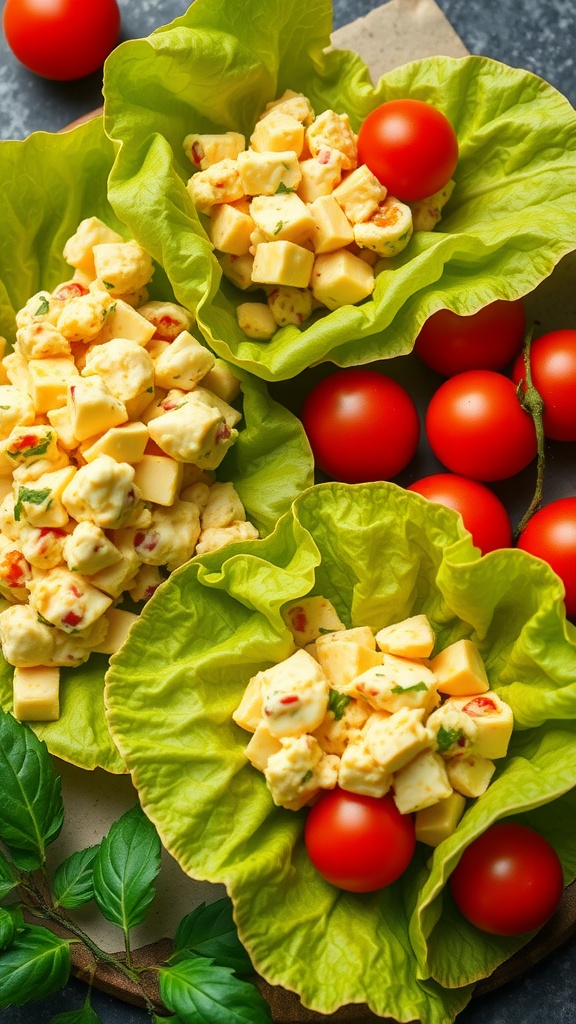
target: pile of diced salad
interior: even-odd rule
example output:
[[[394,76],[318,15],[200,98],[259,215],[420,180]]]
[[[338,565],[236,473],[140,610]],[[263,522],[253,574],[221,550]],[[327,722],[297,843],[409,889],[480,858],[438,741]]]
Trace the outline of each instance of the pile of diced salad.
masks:
[[[294,639],[295,651],[286,660],[253,675],[233,716],[236,723],[252,734],[245,752],[250,763],[263,773],[275,804],[294,811],[313,803],[322,791],[339,787],[349,792],[380,798],[390,791],[401,814],[415,814],[416,839],[434,847],[454,831],[469,799],[484,794],[495,771],[494,761],[506,755],[513,727],[512,709],[491,689],[483,662],[475,642],[464,637],[432,655],[437,639],[426,614],[417,614],[374,631],[368,626],[345,627],[331,602],[321,595],[290,603],[282,613]]]
[[[358,164],[357,137],[346,114],[327,109],[316,116],[308,97],[288,89],[280,98],[267,104],[247,143],[244,135],[231,131],[219,134],[187,134],[183,147],[195,169],[186,186],[198,212],[209,217],[208,232],[225,277],[242,291],[265,290],[264,301],[246,301],[237,306],[238,325],[250,339],[269,340],[280,326],[304,324],[316,309],[331,310],[369,298],[375,287],[375,264],[401,253],[416,230],[432,230],[441,219],[442,209],[452,194],[454,183],[452,179],[434,195],[408,204],[394,197],[365,164]]]
[[[74,271],[71,279],[34,295],[17,314],[15,347],[0,361],[0,642],[3,656],[14,669],[14,715],[21,720],[56,720],[59,715],[59,668],[83,664],[93,651],[111,655],[121,645],[136,614],[119,606],[126,594],[136,603],[147,600],[167,574],[196,554],[213,550],[233,540],[258,537],[231,482],[217,482],[214,473],[237,436],[241,414],[231,404],[239,393],[239,380],[192,335],[192,315],[177,303],[150,300],[147,288],[155,271],[150,256],[133,240],[127,240],[95,216],[82,221],[64,248],[64,258]]]

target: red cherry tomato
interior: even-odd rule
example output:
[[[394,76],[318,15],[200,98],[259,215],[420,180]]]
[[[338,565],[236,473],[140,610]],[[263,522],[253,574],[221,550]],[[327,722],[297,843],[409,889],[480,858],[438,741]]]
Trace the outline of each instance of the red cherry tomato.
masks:
[[[372,369],[356,368],[337,372],[321,380],[309,393],[302,407],[301,416],[318,468],[334,479],[346,482],[360,482],[392,479],[409,463],[417,448],[419,433],[419,418],[414,402],[402,386],[390,378]]]
[[[512,546],[512,530],[509,516],[505,507],[493,491],[480,482],[451,473],[440,473],[428,476],[410,484],[407,489],[419,493],[432,502],[444,505],[460,513],[466,528],[472,536],[473,541],[483,554],[496,549]]]
[[[497,300],[468,316],[461,316],[447,309],[438,310],[424,324],[415,342],[414,350],[423,363],[436,372],[447,377],[469,370],[477,369],[502,370],[513,360],[522,347],[525,331],[525,312],[521,300],[510,301]]]
[[[445,115],[432,105],[417,99],[396,99],[384,103],[372,110],[361,125],[358,136],[358,162],[366,164],[392,195],[407,203],[436,194],[452,178],[458,159],[458,143],[456,133]]]
[[[535,427],[531,415],[522,409],[513,382],[502,374],[487,370],[475,370],[455,375],[444,382],[433,395],[428,407],[425,421],[428,440],[435,455],[450,470],[461,475],[484,481],[494,481],[511,477],[527,466],[536,455],[537,448]]]
[[[569,617],[576,617],[576,497],[566,497],[551,502],[543,507],[531,517],[521,533],[517,543],[518,547],[547,562],[564,583],[566,612]]]
[[[543,421],[544,433],[548,438],[563,441],[576,441],[576,330],[565,329],[547,333],[534,340],[530,347],[530,365],[532,380],[544,403]],[[523,354],[515,361],[512,372],[512,378],[517,383],[526,377],[526,371]]]
[[[542,835],[525,825],[502,822],[491,827],[467,847],[450,878],[450,887],[455,901],[462,914],[479,929],[497,935],[517,935],[539,928],[550,918],[559,905],[563,889],[563,876],[561,863],[553,847]]]
[[[3,13],[3,26],[7,42],[17,59],[28,69],[38,75],[52,80],[71,80],[81,78],[99,69],[118,41],[120,29],[120,13],[117,0],[15,0],[6,0]]]
[[[353,892],[368,892],[385,887],[397,879],[408,867],[415,849],[415,830],[413,817],[400,813],[390,795],[378,798],[346,792],[338,787],[320,798],[307,815],[305,830],[305,842],[308,853],[316,869],[327,881],[341,889]]]

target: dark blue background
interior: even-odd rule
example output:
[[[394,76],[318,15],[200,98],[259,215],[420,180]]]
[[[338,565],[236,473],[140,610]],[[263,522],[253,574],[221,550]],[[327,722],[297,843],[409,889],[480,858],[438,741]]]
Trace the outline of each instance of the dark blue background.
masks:
[[[576,106],[576,65],[575,56],[576,0],[446,0],[436,0],[471,53],[482,54],[537,73],[557,87]],[[458,1018],[458,1024],[573,1024],[576,1020],[576,939],[572,940],[536,967],[492,995],[475,999]],[[35,130],[55,131],[101,104],[101,77],[98,73],[76,83],[52,83],[37,78],[18,65],[1,37],[0,42],[0,138],[23,138]],[[142,37],[186,11],[187,0],[120,0],[122,15],[122,38]],[[54,1015],[82,1007],[86,991],[84,985],[73,980],[63,992],[44,1002],[0,1011],[0,1024],[48,1024]],[[145,1024],[149,1019],[145,1012],[95,991],[91,1003],[105,1024]],[[334,0],[334,28],[340,27],[380,6],[378,0]],[[407,13],[412,8],[413,0],[406,0]]]

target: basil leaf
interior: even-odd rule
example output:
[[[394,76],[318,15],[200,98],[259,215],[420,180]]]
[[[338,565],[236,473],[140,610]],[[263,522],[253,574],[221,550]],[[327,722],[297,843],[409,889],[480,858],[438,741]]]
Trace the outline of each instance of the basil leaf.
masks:
[[[64,816],[60,780],[55,772],[45,744],[38,739],[29,727],[18,722],[9,714],[0,712],[0,790],[2,797],[0,804],[0,837],[12,853],[14,861],[25,870],[33,870],[26,862],[32,853],[39,864],[44,863],[46,846],[57,838],[61,830]]]
[[[44,488],[38,489],[20,486],[18,492],[17,500],[15,504],[13,513],[15,521],[19,521],[20,519],[23,504],[26,503],[37,506],[41,506],[47,502],[46,509],[50,507],[51,501],[50,496],[52,492],[50,488]]]
[[[173,945],[176,951],[187,950],[212,959],[218,964],[229,968],[239,975],[248,975],[254,972],[251,961],[244,947],[239,940],[233,916],[233,905],[228,896],[207,905],[202,903],[183,918],[177,929]]]
[[[34,316],[41,316],[45,315],[49,312],[50,306],[49,301],[47,297],[41,294],[39,305],[35,312]]]
[[[35,1001],[65,986],[70,972],[70,956],[69,943],[55,935],[46,928],[35,926],[28,926],[15,939],[13,943],[0,957],[0,1008],[22,1005],[30,1000],[32,994]]]
[[[155,893],[153,882],[160,869],[160,842],[153,824],[144,815],[139,804],[123,815],[111,828],[108,834],[102,841],[94,861],[94,894],[98,907],[106,919],[122,928],[126,937],[131,928],[143,921]]]
[[[12,867],[2,854],[0,851],[0,900],[4,899],[18,884],[18,880],[14,875]]]
[[[0,950],[4,950],[13,943],[18,931],[24,929],[24,919],[19,907],[0,907]]]
[[[227,968],[216,965],[213,961],[205,958],[191,958],[184,954],[173,959],[170,965],[159,970],[159,986],[162,999],[167,1008],[177,1013],[183,1021],[198,1024],[272,1024],[271,1009],[255,986],[238,978]]]
[[[78,1010],[66,1011],[57,1015],[51,1019],[50,1024],[102,1024],[101,1018],[98,1015],[91,1007],[87,998],[82,1008]]]
[[[459,728],[454,729],[446,728],[441,724],[436,737],[438,749],[441,751],[446,751],[458,741],[463,736],[463,730]]]
[[[329,694],[328,710],[332,712],[336,721],[340,721],[342,719],[345,710],[352,698],[349,696],[331,688]]]
[[[71,909],[82,905],[94,898],[93,876],[93,864],[100,846],[96,845],[74,853],[59,865],[54,876],[54,892],[56,899],[55,905]]]

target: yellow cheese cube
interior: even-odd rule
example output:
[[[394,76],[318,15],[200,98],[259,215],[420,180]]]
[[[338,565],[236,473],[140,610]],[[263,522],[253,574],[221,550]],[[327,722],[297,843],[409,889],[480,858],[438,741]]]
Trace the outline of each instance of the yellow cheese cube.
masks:
[[[304,143],[304,126],[298,119],[281,110],[272,108],[269,112],[264,115],[257,123],[249,142],[250,147],[257,152],[274,152],[293,151],[299,156],[302,151]]]
[[[418,614],[384,627],[377,632],[375,637],[378,647],[384,652],[407,658],[427,658],[431,655],[435,641],[435,636],[427,616],[423,614]]]
[[[316,642],[316,651],[319,662],[332,687],[341,691],[354,679],[370,668],[381,663],[382,655],[364,645],[344,640],[340,642],[334,641],[327,645],[321,644],[325,637],[320,636]]]
[[[183,331],[178,336],[157,358],[154,367],[154,381],[156,386],[169,389],[176,387],[186,391],[191,390],[214,365],[214,357],[211,352],[187,331]]]
[[[431,660],[430,667],[438,682],[438,690],[442,693],[453,695],[462,695],[481,694],[490,688],[484,664],[477,647],[470,639],[464,638],[452,644],[443,650]]]
[[[71,465],[62,469],[44,473],[35,481],[33,486],[27,485],[17,487],[16,502],[14,511],[15,519],[24,518],[31,526],[61,528],[67,524],[69,517],[68,513],[62,502],[62,495],[65,489],[73,479],[76,473],[76,468]]]
[[[462,756],[455,756],[446,762],[446,768],[449,780],[453,788],[465,797],[475,798],[482,795],[488,787],[495,770],[495,765],[491,760],[480,755],[470,753]]]
[[[237,161],[237,165],[244,193],[248,195],[273,195],[283,188],[289,190],[295,189],[299,183],[301,176],[297,154],[293,151],[271,152],[257,152],[253,150],[247,150],[239,154]]]
[[[30,376],[28,366],[28,362],[19,351],[14,351],[3,357],[2,363],[10,384],[16,387],[24,393],[31,394]]]
[[[349,221],[353,224],[367,220],[375,213],[380,203],[386,198],[386,189],[366,165],[362,165],[348,175],[334,190],[333,195],[344,211]]]
[[[306,203],[311,203],[320,196],[330,195],[341,180],[342,176],[343,156],[335,149],[326,148],[318,152],[316,156],[300,160],[300,172],[301,178],[296,191],[298,196]]]
[[[415,824],[416,840],[432,847],[436,847],[454,832],[464,812],[466,800],[462,794],[455,792],[434,804],[416,812]]]
[[[303,598],[291,603],[282,610],[282,616],[285,623],[291,632],[297,647],[304,647],[328,631],[343,631],[345,627],[331,602],[323,596],[312,596]]]
[[[424,710],[416,708],[403,708],[392,714],[374,712],[367,721],[362,734],[368,751],[377,763],[391,772],[397,772],[422,751],[428,749],[431,741],[423,722]]]
[[[341,207],[332,195],[321,195],[310,204],[310,212],[314,221],[315,229],[312,237],[315,252],[319,254],[331,252],[343,248],[354,241],[354,232],[352,227]]]
[[[55,667],[38,666],[25,668],[15,668],[13,682],[13,699],[14,717],[19,721],[57,721],[60,715],[59,700],[59,669]]]
[[[48,420],[55,430],[60,444],[63,448],[71,451],[78,447],[79,442],[74,434],[68,407],[65,405],[56,409],[48,410],[46,415]]]
[[[318,638],[320,647],[324,648],[334,642],[341,643],[352,643],[361,645],[372,651],[376,651],[376,644],[374,635],[369,626],[356,626],[340,631],[340,630],[324,633]]]
[[[266,303],[246,302],[238,305],[236,312],[238,325],[243,332],[249,337],[256,340],[269,340],[276,331],[278,326],[270,308]]]
[[[98,455],[105,454],[119,462],[134,463],[140,462],[149,439],[149,432],[147,426],[137,421],[114,427],[100,435],[96,440],[88,439],[86,443],[81,445],[81,453],[87,462],[94,460]]]
[[[78,372],[73,359],[65,357],[55,357],[29,361],[28,365],[30,385],[30,393],[37,412],[45,412],[66,405],[68,387],[71,381],[78,378]]]
[[[102,243],[123,242],[122,236],[112,229],[101,220],[93,216],[81,221],[75,233],[66,241],[63,252],[64,258],[69,265],[83,272],[92,280],[96,275],[94,265],[93,246]]]
[[[251,244],[250,236],[254,229],[254,222],[251,216],[249,204],[243,199],[235,203],[224,203],[214,206],[211,211],[210,238],[215,248],[222,252],[239,256],[248,252]]]
[[[253,255],[249,252],[239,256],[223,253],[218,256],[219,261],[223,274],[230,282],[243,291],[248,290],[252,290],[257,287],[252,281]]]
[[[144,501],[150,501],[163,506],[169,506],[173,504],[181,487],[183,468],[182,463],[165,456],[145,454],[136,465],[134,481],[140,491]]]
[[[137,614],[115,607],[111,607],[104,613],[104,617],[108,622],[108,627],[105,638],[99,645],[92,649],[96,652],[111,655],[117,652],[124,642],[131,626],[138,618]]]
[[[227,403],[231,403],[240,394],[240,382],[231,369],[222,359],[216,359],[212,369],[203,377],[203,386],[214,393]]]
[[[109,392],[99,376],[95,375],[84,379],[79,377],[73,384],[68,384],[67,407],[74,435],[81,441],[128,421],[128,416],[124,403]]]
[[[107,315],[103,328],[94,340],[98,343],[106,342],[115,338],[119,338],[136,342],[140,345],[145,346],[155,334],[155,325],[148,320],[124,300],[117,298]]]
[[[306,288],[310,282],[314,264],[314,256],[312,252],[292,242],[285,241],[270,241],[258,244],[255,251],[252,272],[252,280],[257,283],[287,285],[299,288]]]
[[[474,724],[476,734],[471,750],[474,754],[479,754],[490,759],[496,759],[506,756],[514,722],[512,709],[493,692],[485,692],[477,695],[454,697],[449,697],[443,706],[452,708],[462,714]]]
[[[334,252],[318,256],[314,262],[311,278],[311,286],[315,298],[329,309],[333,310],[347,304],[356,304],[373,293],[375,280],[372,268],[362,260],[344,248]]]
[[[245,749],[246,756],[253,766],[263,772],[267,766],[270,756],[277,753],[282,749],[282,745],[279,739],[271,734],[265,722],[261,721],[258,725]]]
[[[239,133],[230,131],[225,133],[215,134],[202,134],[190,133],[184,138],[183,147],[188,158],[197,169],[204,170],[224,159],[235,160],[238,155],[245,147],[245,137]]]
[[[452,789],[443,759],[438,755],[430,750],[423,750],[415,758],[394,774],[394,784],[393,791],[395,804],[401,813],[406,814],[413,813],[426,808],[450,796]]]
[[[249,680],[239,705],[232,713],[233,720],[242,728],[250,732],[255,732],[258,726],[263,719],[263,699],[262,690],[265,677],[263,673],[258,673]]]
[[[294,192],[271,195],[255,196],[251,204],[251,215],[256,227],[261,233],[265,240],[271,241],[278,240],[287,240],[303,246],[311,239],[315,229],[315,222],[310,210]]]

